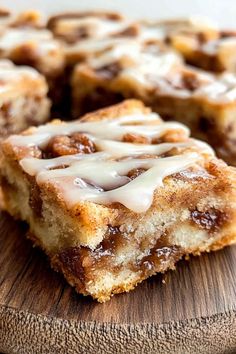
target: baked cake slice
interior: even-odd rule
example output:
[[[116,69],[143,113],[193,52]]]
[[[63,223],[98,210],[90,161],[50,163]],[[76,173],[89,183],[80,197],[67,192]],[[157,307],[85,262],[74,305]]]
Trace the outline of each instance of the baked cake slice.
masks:
[[[30,67],[24,66],[17,67],[11,61],[1,59],[0,62],[0,133],[1,137],[7,134],[20,131],[32,125],[38,125],[44,123],[48,118],[50,110],[50,101],[47,97],[48,87],[45,78],[34,69]]]
[[[62,108],[64,116],[68,115],[68,110],[71,116],[71,91],[70,80],[74,66],[79,63],[87,62],[90,59],[96,57],[107,50],[114,49],[118,46],[123,45],[127,48],[132,47],[132,43],[135,42],[149,47],[153,54],[158,55],[166,51],[171,52],[179,62],[183,61],[182,57],[169,46],[166,45],[163,40],[159,40],[157,28],[145,25],[138,21],[131,20],[116,12],[102,11],[86,11],[75,13],[62,13],[50,18],[48,22],[47,27],[60,42],[61,42],[65,56],[65,67],[64,74],[59,86],[62,87],[64,99]],[[105,106],[110,104],[108,93],[105,98]],[[115,64],[112,69],[116,70]],[[90,110],[94,110],[92,106]]]
[[[213,40],[218,38],[219,29],[216,24],[207,18],[203,17],[194,16],[192,17],[182,18],[178,18],[159,20],[147,20],[147,19],[139,21],[140,26],[142,27],[144,31],[152,32],[156,39],[161,42],[165,42],[170,45],[173,45],[172,40],[173,36],[178,35],[185,35],[189,38],[194,37],[201,37],[207,41]]]
[[[122,43],[127,43],[131,40],[141,43],[151,43],[154,51],[156,46],[156,51],[163,50],[172,50],[170,46],[164,43],[165,41],[159,27],[145,22],[132,20],[116,12],[112,12],[86,11],[88,12],[70,13],[64,13],[54,16],[49,19],[47,28],[51,30],[55,37],[61,40],[65,52],[66,62],[68,66],[73,66],[79,62],[83,62],[110,48]]]
[[[219,73],[225,71],[236,72],[236,32],[231,30],[210,29],[208,28],[201,27],[191,30],[191,29],[183,31],[172,32],[168,37],[168,41],[170,45],[183,55],[187,63],[188,63],[208,71]]]
[[[80,61],[87,60],[88,57],[93,56],[107,48],[114,45],[119,42],[122,38],[127,39],[136,37],[138,30],[138,24],[133,22],[117,12],[101,11],[84,11],[86,12],[63,13],[53,16],[49,19],[47,27],[54,34],[55,38],[61,40],[65,54],[67,66],[72,66]]]
[[[211,148],[205,143],[189,138],[189,129],[183,125],[175,122],[163,122],[157,114],[153,113],[139,101],[127,100],[120,104],[87,115],[81,120],[67,123],[56,120],[38,128],[33,127],[18,135],[12,135],[1,144],[1,180],[6,210],[14,217],[29,222],[29,238],[43,249],[49,257],[53,268],[63,273],[68,282],[81,294],[89,295],[101,302],[108,300],[114,294],[131,290],[139,283],[150,276],[173,268],[178,260],[190,254],[198,255],[202,252],[216,250],[235,242],[236,238],[236,170],[215,157]]]
[[[64,51],[61,44],[48,29],[44,28],[38,13],[33,11],[29,11],[19,15],[18,17],[3,26],[0,25],[0,58],[8,59],[19,65],[27,65],[33,67],[46,77],[47,82],[49,86],[49,96],[53,99],[53,103],[56,107],[61,104],[62,94],[61,81],[64,73],[65,61]]]
[[[87,110],[93,110],[106,105],[118,102],[125,98],[139,98],[165,119],[172,119],[180,121],[189,126],[194,137],[204,140],[211,144],[219,156],[231,164],[236,165],[236,122],[235,118],[236,110],[236,76],[230,72],[219,75],[214,75],[193,67],[183,64],[174,53],[166,51],[157,54],[152,52],[152,45],[138,43],[134,41],[126,44],[118,45],[91,59],[86,63],[77,65],[72,76],[72,91],[74,111],[74,115],[78,116]]]
[[[235,53],[236,45],[236,35],[235,31],[229,30],[222,30],[215,24],[204,18],[192,17],[192,18],[157,21],[141,21],[141,26],[148,31],[156,35],[156,39],[167,44],[179,52],[184,58],[187,63],[206,70],[218,73],[225,71],[236,72],[236,57]]]
[[[48,78],[52,78],[58,75],[58,73],[62,71],[64,66],[64,57],[62,48],[59,42],[55,39],[54,39],[52,34],[49,30],[42,28],[36,28],[28,26],[24,26],[22,25],[12,27],[10,26],[5,26],[0,29],[0,57],[3,58],[9,59],[18,64],[29,65],[34,67]]]

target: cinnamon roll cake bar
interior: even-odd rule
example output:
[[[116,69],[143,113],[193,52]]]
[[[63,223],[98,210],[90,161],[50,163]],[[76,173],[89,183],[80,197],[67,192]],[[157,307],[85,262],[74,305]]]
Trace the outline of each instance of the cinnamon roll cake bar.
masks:
[[[20,14],[18,17],[10,19],[8,22],[1,26],[1,20],[0,23],[0,58],[8,59],[12,61],[17,65],[27,65],[32,67],[39,71],[46,78],[49,88],[49,95],[56,107],[61,103],[62,97],[62,84],[61,82],[64,74],[65,62],[65,57],[62,45],[45,26],[40,19],[40,14],[34,11],[29,11]]]
[[[142,24],[141,22],[132,20],[116,12],[102,11],[86,11],[75,13],[62,13],[50,18],[48,22],[47,27],[61,43],[65,57],[65,68],[63,78],[60,83],[60,87],[62,87],[64,100],[63,107],[68,107],[64,114],[67,115],[67,111],[71,112],[71,92],[70,79],[72,75],[73,69],[76,64],[87,62],[90,58],[94,58],[108,50],[113,49],[120,45],[124,45],[127,49],[134,41],[145,47],[154,55],[158,56],[166,52],[170,53],[175,57],[177,62],[183,62],[182,57],[169,46],[164,43],[159,37],[159,30],[153,27]],[[109,93],[104,98],[104,106],[114,103],[109,101]],[[92,106],[89,111],[93,110]]]
[[[47,25],[48,29],[53,32],[54,36],[63,40],[68,43],[73,43],[82,40],[94,38],[100,38],[106,35],[117,33],[117,31],[121,31],[124,29],[123,27],[128,20],[122,15],[120,13],[107,11],[83,11],[79,12],[68,12],[56,14],[49,18]]]
[[[190,138],[188,128],[180,123],[172,122],[163,122],[157,114],[152,112],[139,101],[127,100],[120,104],[86,115],[80,120],[67,123],[57,120],[37,128],[33,127],[18,135],[12,135],[1,144],[1,180],[6,210],[14,217],[26,221],[29,225],[29,238],[46,252],[50,259],[53,268],[63,273],[68,282],[81,294],[89,295],[101,302],[108,300],[114,294],[129,291],[142,281],[158,272],[164,272],[175,267],[176,261],[190,254],[198,255],[203,251],[217,250],[236,241],[236,171],[214,156],[212,149],[206,143]]]
[[[26,21],[26,24],[20,23],[17,25],[11,26],[9,25],[0,27],[0,57],[12,60],[16,64],[32,66],[43,74],[48,78],[56,77],[63,69],[64,65],[64,56],[61,44],[55,39],[50,31],[44,28],[36,28],[30,25]]]
[[[84,11],[86,12],[68,13],[63,13],[50,17],[47,26],[50,31],[54,34],[55,38],[59,39],[63,45],[67,65],[72,66],[81,61],[85,61],[88,57],[93,56],[97,53],[101,52],[119,42],[123,39],[129,39],[137,36],[138,30],[138,23],[133,22],[117,12],[100,11]]]
[[[219,73],[225,71],[236,72],[236,57],[235,53],[236,45],[236,32],[232,30],[222,30],[214,23],[204,18],[193,17],[191,18],[156,21],[141,21],[141,25],[145,30],[156,34],[156,39],[170,46],[182,55],[187,63],[211,72]]]
[[[96,55],[103,52],[107,49],[112,48],[121,43],[129,43],[130,40],[135,40],[136,42],[152,44],[152,50],[158,52],[162,50],[174,51],[172,48],[164,43],[163,36],[158,27],[146,23],[142,21],[132,20],[116,12],[87,11],[75,13],[62,13],[50,18],[47,27],[51,30],[55,37],[61,41],[65,54],[67,66],[73,66],[79,62],[83,62]]]
[[[32,125],[36,125],[44,123],[48,119],[50,108],[50,100],[47,98],[48,86],[44,77],[31,67],[23,66],[18,67],[8,60],[1,59],[0,62],[0,135],[3,136],[14,132],[18,132]]]
[[[168,41],[170,45],[183,55],[187,63],[211,72],[219,73],[227,71],[236,73],[236,32],[231,30],[221,30],[216,28],[211,30],[199,27],[197,30],[190,31],[175,32],[171,33],[168,38]]]
[[[155,56],[152,51],[152,46],[134,42],[125,43],[121,44],[91,59],[87,63],[79,64],[75,67],[71,80],[73,100],[74,113],[75,117],[87,110],[91,110],[117,102],[125,98],[139,98],[165,119],[171,119],[179,121],[189,126],[194,137],[204,140],[211,144],[221,158],[225,159],[228,163],[236,165],[236,122],[235,118],[236,112],[236,76],[231,73],[216,75],[183,64],[174,53],[164,51]]]
[[[71,116],[71,91],[70,80],[73,68],[79,62],[83,62],[90,58],[107,49],[114,46],[121,41],[127,41],[135,36],[137,31],[137,23],[132,23],[122,15],[116,12],[104,11],[80,11],[82,12],[61,13],[54,16],[50,17],[47,23],[47,29],[53,34],[54,38],[60,42],[63,51],[65,62],[64,72],[56,86],[60,88],[61,103],[58,108],[61,117]]]

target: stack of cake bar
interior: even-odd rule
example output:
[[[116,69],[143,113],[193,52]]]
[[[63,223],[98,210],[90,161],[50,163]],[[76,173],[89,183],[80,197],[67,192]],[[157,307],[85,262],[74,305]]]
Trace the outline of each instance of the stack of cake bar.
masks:
[[[219,29],[209,21],[194,18],[162,21],[134,20],[113,12],[88,12],[59,14],[46,20],[33,10],[15,16],[5,11],[0,11],[0,89],[1,185],[4,207],[13,217],[27,222],[29,226],[27,236],[46,252],[54,269],[62,272],[67,280],[80,294],[89,295],[101,302],[108,300],[113,294],[131,290],[141,281],[157,273],[173,269],[178,259],[218,249],[236,242],[236,168],[228,165],[236,166],[236,33]],[[53,119],[56,110],[62,119]]]

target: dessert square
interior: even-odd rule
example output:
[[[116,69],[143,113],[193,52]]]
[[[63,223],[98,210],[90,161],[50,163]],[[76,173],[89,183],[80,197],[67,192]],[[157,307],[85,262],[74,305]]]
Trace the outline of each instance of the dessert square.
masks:
[[[34,11],[29,11],[20,14],[20,15],[11,19],[2,26],[0,24],[0,58],[4,58],[9,59],[18,65],[27,65],[33,67],[46,77],[49,87],[49,95],[53,100],[53,102],[56,107],[60,105],[62,98],[62,89],[60,83],[62,79],[65,65],[65,59],[63,49],[61,44],[53,35],[49,30],[43,27],[43,23],[41,19],[40,14]]]
[[[1,144],[1,182],[6,210],[14,217],[26,221],[29,225],[29,238],[46,252],[50,259],[53,268],[63,273],[68,282],[81,294],[89,295],[101,302],[109,300],[112,295],[130,290],[143,280],[157,273],[173,269],[178,260],[190,254],[198,255],[203,251],[217,250],[236,241],[236,170],[215,157],[213,151],[206,143],[190,138],[188,128],[177,122],[163,122],[157,114],[152,112],[139,101],[127,100],[122,103],[87,115],[80,120],[67,123],[57,120],[37,128],[33,127],[18,135],[12,135]]]
[[[91,110],[118,102],[125,98],[139,98],[165,119],[171,119],[180,121],[189,126],[193,136],[206,141],[212,145],[219,156],[231,164],[236,165],[236,149],[235,145],[236,133],[236,76],[231,73],[224,73],[220,75],[215,75],[183,64],[174,53],[164,51],[157,54],[152,51],[152,45],[133,42],[118,45],[91,59],[86,63],[76,65],[71,79],[74,116],[78,116],[87,110]]]
[[[236,70],[236,57],[235,53],[236,45],[236,35],[235,31],[229,30],[220,30],[217,25],[204,18],[193,17],[186,19],[167,20],[159,21],[145,21],[141,22],[143,27],[150,31],[156,32],[156,39],[169,45],[179,52],[184,58],[187,63],[211,72],[219,73],[224,71],[235,72]]]
[[[129,44],[134,40],[144,45],[148,45],[152,50],[153,54],[159,55],[160,51],[173,51],[173,49],[166,45],[163,40],[158,39],[159,29],[150,26],[144,25],[140,22],[131,20],[116,12],[86,11],[87,12],[69,13],[64,13],[51,17],[48,22],[47,27],[62,44],[65,56],[66,67],[64,73],[63,80],[60,81],[60,87],[63,87],[63,98],[64,96],[63,106],[64,116],[71,114],[71,91],[70,80],[74,66],[78,63],[85,62],[91,58],[95,57],[109,49],[114,48],[120,44],[124,45],[128,48]],[[176,53],[175,54],[179,61],[182,61],[182,57]],[[105,105],[109,105],[110,101],[108,100]]]
[[[178,33],[170,35],[170,42],[173,47],[182,54],[186,61],[186,62],[190,64],[211,72],[220,73],[226,71],[232,72],[236,73],[236,33],[233,31],[222,31],[218,30],[217,33],[216,38],[212,39],[207,38],[204,31],[200,31],[196,33]]]
[[[49,19],[47,27],[53,33],[56,38],[60,39],[63,44],[67,65],[72,66],[80,61],[85,61],[88,57],[93,56],[109,47],[114,45],[119,42],[122,38],[126,39],[136,37],[139,31],[138,24],[133,22],[117,12],[100,11],[84,11],[86,12],[70,13],[63,13],[53,16]]]
[[[20,131],[32,125],[36,125],[44,123],[48,119],[50,110],[50,101],[47,97],[48,87],[44,77],[31,67],[23,66],[18,67],[8,60],[1,59],[0,62],[0,135],[3,136],[7,134]]]
[[[86,11],[88,12],[70,13],[64,13],[54,16],[49,19],[47,27],[51,30],[55,37],[61,40],[65,54],[67,66],[73,66],[79,62],[83,62],[103,52],[107,49],[114,47],[119,44],[124,43],[129,43],[130,40],[135,40],[144,43],[148,43],[153,45],[153,51],[158,51],[162,49],[171,50],[170,46],[165,44],[164,35],[158,26],[142,21],[138,21],[132,20],[118,13],[113,12]]]
[[[62,71],[64,66],[64,58],[62,49],[60,43],[55,39],[54,39],[52,34],[49,30],[42,28],[37,28],[33,27],[27,23],[27,25],[20,24],[18,25],[0,27],[0,57],[9,59],[18,64],[32,66],[43,74],[48,78],[54,77],[58,75],[58,73]]]
[[[202,36],[205,41],[208,41],[217,39],[219,34],[219,30],[215,23],[203,17],[193,16],[195,17],[158,20],[140,20],[139,24],[144,32],[152,33],[154,38],[160,42],[164,42],[169,45],[173,45],[172,40],[173,37],[181,35],[186,35],[190,39],[191,37],[196,38]]]

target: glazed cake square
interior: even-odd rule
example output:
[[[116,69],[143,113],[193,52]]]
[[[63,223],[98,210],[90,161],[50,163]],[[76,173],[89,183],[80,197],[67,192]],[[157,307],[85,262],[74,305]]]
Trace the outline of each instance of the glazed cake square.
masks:
[[[33,67],[46,77],[49,88],[49,95],[53,100],[53,104],[56,108],[61,104],[62,98],[62,83],[65,65],[65,57],[62,45],[44,25],[39,13],[34,11],[28,11],[18,15],[17,17],[13,16],[3,25],[0,24],[0,58],[8,59],[12,61],[17,65],[25,65]]]
[[[47,27],[62,43],[65,54],[67,66],[72,66],[79,62],[84,61],[109,47],[114,45],[122,40],[122,38],[127,39],[135,37],[139,31],[137,23],[128,19],[124,16],[116,12],[102,11],[84,11],[86,12],[62,13],[51,17],[48,21]]]
[[[236,170],[215,157],[214,152],[206,143],[190,138],[188,128],[178,122],[163,122],[157,114],[153,113],[140,102],[135,100],[127,100],[120,104],[86,115],[80,121],[64,122],[57,120],[37,128],[33,127],[18,135],[12,135],[1,144],[1,182],[6,210],[14,217],[26,221],[29,225],[28,237],[43,249],[49,257],[53,268],[63,273],[68,282],[81,294],[89,295],[101,302],[108,300],[114,294],[131,290],[140,282],[158,272],[164,272],[175,267],[176,261],[190,254],[198,255],[203,251],[217,250],[236,241]]]
[[[0,57],[12,60],[16,64],[32,66],[43,74],[49,79],[56,77],[60,73],[61,73],[64,67],[64,54],[60,42],[55,39],[50,31],[44,28],[38,28],[28,24],[24,26],[22,22],[20,22],[15,26],[7,25],[0,27]]]
[[[164,36],[162,32],[158,26],[147,23],[143,21],[132,20],[116,12],[92,11],[86,11],[75,13],[64,13],[54,16],[49,19],[47,27],[51,30],[55,37],[61,40],[65,54],[67,66],[73,66],[79,62],[83,62],[103,52],[107,49],[111,48],[122,43],[128,43],[131,39],[139,42],[152,44],[153,51],[158,51],[161,49],[172,50],[170,46],[165,43]]]
[[[211,35],[209,35],[209,28],[200,27],[194,31],[173,32],[169,37],[169,41],[170,45],[183,55],[187,63],[208,71],[219,73],[227,71],[236,73],[236,32],[234,31],[217,29],[210,31]]]
[[[181,54],[187,63],[208,71],[219,73],[224,71],[235,72],[236,70],[236,57],[235,53],[236,45],[236,33],[232,30],[222,30],[214,23],[204,18],[194,17],[189,18],[157,21],[141,21],[141,25],[146,31],[151,31],[156,34],[156,39],[167,44]]]
[[[236,76],[230,72],[217,75],[183,64],[174,53],[167,51],[160,51],[159,54],[153,53],[153,46],[147,43],[143,44],[135,41],[118,45],[91,59],[86,63],[78,64],[75,68],[71,79],[74,116],[78,116],[86,111],[95,109],[120,101],[125,98],[135,98],[140,99],[167,120],[171,119],[179,121],[189,126],[194,137],[207,141],[216,151],[219,157],[231,164],[236,165],[236,149],[235,145],[236,133]]]
[[[23,66],[18,67],[8,60],[1,59],[0,62],[0,135],[3,136],[7,134],[20,131],[32,125],[38,125],[44,123],[48,118],[50,110],[50,100],[47,98],[48,86],[44,77],[31,67]]]
[[[164,41],[159,39],[159,31],[154,27],[149,26],[138,21],[132,20],[116,12],[102,11],[86,11],[74,13],[61,13],[48,19],[47,27],[60,42],[61,42],[65,56],[65,68],[63,78],[60,83],[60,87],[62,87],[64,99],[64,106],[70,106],[71,100],[71,91],[70,80],[72,75],[73,69],[76,64],[86,62],[90,59],[96,57],[107,50],[123,44],[127,46],[134,41],[144,45],[148,44],[151,49],[153,54],[159,55],[159,53],[164,51],[173,52],[172,48],[164,43]],[[108,94],[104,98],[106,101],[104,106],[114,103],[109,101]],[[176,60],[183,61],[181,56],[175,52]],[[66,109],[64,115],[69,111],[71,116],[71,108]],[[94,109],[91,107],[90,111]]]

